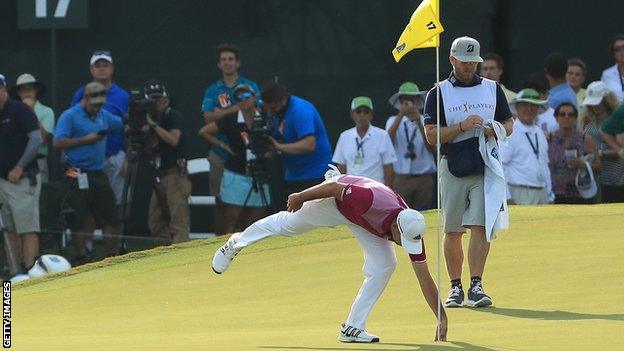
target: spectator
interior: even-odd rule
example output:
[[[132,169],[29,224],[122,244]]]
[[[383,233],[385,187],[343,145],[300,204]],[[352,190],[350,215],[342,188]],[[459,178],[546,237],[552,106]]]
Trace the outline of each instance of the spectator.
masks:
[[[127,113],[128,108],[129,94],[113,81],[114,66],[112,57],[110,51],[95,51],[90,59],[90,72],[94,81],[102,84],[107,90],[106,101],[102,108],[107,111],[119,117],[123,120]],[[115,196],[115,202],[118,207],[121,203],[124,185],[124,178],[122,171],[126,156],[125,151],[123,129],[116,129],[111,131],[106,137],[104,171]],[[84,91],[84,87],[80,87],[75,93],[72,99],[72,106],[82,102]]]
[[[539,113],[537,118],[536,123],[544,132],[548,140],[551,135],[559,129],[558,123],[554,115],[554,108],[545,105],[545,109],[543,112]],[[523,89],[532,89],[538,92],[540,100],[547,100],[549,95],[546,85],[547,83],[542,75],[533,74],[528,81],[523,84]]]
[[[15,87],[12,90],[13,95],[18,97],[19,99],[33,110],[38,119],[42,142],[37,151],[37,163],[42,182],[47,182],[49,177],[48,158],[48,143],[54,130],[55,120],[55,115],[52,109],[42,104],[39,100],[45,91],[45,87],[39,82],[30,73],[24,73],[18,77]]]
[[[37,149],[41,142],[41,135],[38,128],[37,119],[32,109],[23,103],[9,98],[7,90],[5,77],[0,73],[0,205],[2,217],[7,230],[10,244],[5,249],[13,254],[7,257],[15,257],[14,262],[9,262],[12,274],[24,273],[34,264],[39,252],[39,241],[36,233],[40,231],[39,212],[39,200],[41,185],[41,180],[37,173],[36,160]]]
[[[281,153],[285,166],[285,184],[284,191],[286,196],[292,193],[298,192],[324,181],[324,173],[332,158],[332,152],[327,133],[322,118],[312,103],[299,97],[289,94],[283,86],[274,81],[270,81],[262,87],[262,98],[265,110],[270,114],[277,117],[277,127],[271,140],[276,151]]]
[[[225,161],[223,179],[220,185],[220,197],[226,207],[228,232],[232,232],[241,227],[246,227],[257,220],[267,215],[267,208],[271,203],[269,187],[265,179],[261,179],[260,171],[267,171],[256,167],[267,167],[266,163],[261,163],[251,149],[246,149],[249,142],[249,132],[253,126],[253,120],[259,113],[256,103],[256,97],[257,93],[250,84],[241,84],[234,88],[232,99],[237,107],[237,111],[231,113],[216,121],[206,125],[198,132],[201,136],[215,146],[227,151],[231,156]],[[220,133],[226,136],[227,144],[215,136]],[[261,185],[262,193],[258,190]]]
[[[386,122],[386,129],[393,143],[397,160],[393,165],[395,174],[392,188],[403,197],[410,208],[421,210],[432,208],[436,206],[434,202],[436,191],[436,162],[434,153],[435,147],[427,143],[424,132],[424,120],[420,112],[423,105],[425,92],[421,92],[416,84],[411,82],[405,82],[399,88],[398,92],[391,97],[389,101],[392,106],[398,110],[397,114],[388,118]]]
[[[500,158],[505,170],[505,175],[508,185],[508,203],[524,205],[537,204],[547,204],[553,201],[551,178],[548,162],[548,144],[544,132],[535,124],[538,113],[546,110],[547,101],[539,99],[539,93],[532,89],[522,89],[510,104],[511,110],[517,115],[518,120],[513,127],[513,132],[506,145],[500,149]]]
[[[581,107],[584,99],[586,95],[586,89],[583,88],[586,79],[587,73],[587,67],[584,61],[579,58],[572,58],[568,60],[568,67],[566,75],[566,81],[574,91],[576,94],[577,102],[577,106]]]
[[[370,124],[373,117],[373,107],[372,100],[368,97],[360,96],[354,98],[351,103],[350,117],[354,121],[356,126],[341,133],[334,152],[333,161],[342,173],[353,175],[368,177],[386,185],[392,187],[394,172],[391,164],[397,160],[392,143],[386,131]]]
[[[483,61],[480,65],[479,75],[482,77],[493,80],[493,81],[497,82],[505,94],[507,101],[510,102],[515,97],[516,93],[508,89],[500,82],[503,71],[504,62],[501,56],[495,53],[489,53],[483,56]]]
[[[144,86],[144,95],[155,102],[154,115],[147,115],[147,122],[151,131],[156,138],[156,143],[148,148],[154,159],[157,170],[157,179],[150,198],[148,221],[151,235],[175,243],[189,241],[190,222],[190,214],[188,200],[191,190],[191,183],[188,177],[184,147],[184,120],[182,114],[169,106],[169,95],[164,85],[156,80],[151,80]]]
[[[548,104],[551,108],[555,108],[564,102],[570,102],[577,108],[577,104],[576,95],[574,91],[566,81],[566,75],[568,67],[567,61],[559,52],[548,55],[545,61],[544,70],[550,89],[548,99]]]
[[[605,120],[602,126],[601,133],[603,141],[609,145],[612,149],[616,151],[621,159],[624,159],[624,142],[622,142],[624,134],[624,104],[621,104],[613,113],[607,120]]]
[[[609,49],[609,52],[615,61],[616,64],[604,70],[601,77],[601,81],[606,84],[608,88],[612,91],[619,102],[624,101],[624,35],[618,33],[611,42]]]
[[[586,164],[581,157],[592,153],[592,167],[594,172],[598,172],[600,168],[600,159],[596,146],[591,137],[576,128],[578,113],[577,109],[571,104],[567,103],[563,103],[556,108],[555,113],[561,129],[554,133],[549,143],[548,153],[550,164],[550,171],[552,179],[552,187],[555,198],[555,203],[562,204],[575,204],[592,203],[593,201],[581,197],[575,183],[576,176],[579,169],[586,169]]]
[[[116,254],[118,245],[117,236],[119,232],[119,218],[115,203],[115,195],[104,172],[106,151],[106,136],[111,132],[122,128],[123,124],[121,117],[113,114],[103,108],[110,93],[103,84],[96,82],[87,83],[81,92],[82,98],[80,104],[74,106],[63,112],[58,121],[53,140],[53,147],[65,150],[66,176],[66,181],[69,191],[67,195],[67,203],[75,212],[74,227],[83,233],[90,228],[86,228],[88,215],[92,215],[98,224],[103,226],[107,248],[107,255],[111,256]],[[85,244],[85,237],[79,233],[72,236],[77,251],[77,255],[72,264],[77,265],[92,261],[92,257],[87,255]]]
[[[217,53],[216,57],[218,69],[221,71],[221,78],[206,89],[201,108],[205,124],[215,122],[227,115],[238,112],[239,108],[238,105],[232,103],[233,89],[240,84],[249,84],[255,91],[259,91],[257,84],[251,80],[237,74],[241,63],[239,55],[239,49],[235,46],[231,44],[219,44],[217,47]],[[208,156],[211,168],[209,177],[210,181],[209,188],[210,194],[216,197],[217,201],[214,213],[214,219],[215,233],[224,234],[227,226],[224,206],[220,197],[220,192],[221,182],[224,171],[224,163],[229,157],[229,153],[217,144],[212,147]],[[219,133],[215,136],[225,145],[229,145],[223,133]]]
[[[436,144],[438,129],[440,136],[442,159],[440,163],[440,187],[445,236],[444,243],[444,250],[451,287],[448,298],[445,302],[445,307],[459,307],[464,305],[464,293],[461,281],[463,258],[462,237],[468,227],[471,231],[468,257],[471,280],[466,305],[472,307],[484,307],[492,304],[492,300],[483,289],[482,279],[491,241],[497,234],[491,228],[486,231],[486,213],[484,183],[484,161],[479,151],[479,137],[482,133],[488,138],[494,137],[493,120],[503,124],[507,135],[511,133],[513,122],[512,114],[502,89],[496,82],[476,76],[477,63],[484,61],[479,55],[480,45],[478,41],[469,37],[462,37],[454,40],[451,46],[449,59],[453,68],[452,74],[429,91],[425,104],[425,121],[427,141],[432,145]],[[440,116],[437,115],[437,89],[440,89]],[[504,204],[496,205],[497,214]]]
[[[587,96],[583,103],[586,108],[583,118],[585,127],[584,131],[591,136],[598,147],[600,156],[601,165],[598,180],[602,202],[619,202],[624,201],[624,182],[623,184],[624,167],[623,160],[619,155],[617,149],[602,140],[601,133],[605,120],[614,115],[619,106],[619,102],[614,93],[610,90],[608,86],[601,81],[596,81],[589,84],[587,90]],[[608,131],[613,124],[607,124]]]

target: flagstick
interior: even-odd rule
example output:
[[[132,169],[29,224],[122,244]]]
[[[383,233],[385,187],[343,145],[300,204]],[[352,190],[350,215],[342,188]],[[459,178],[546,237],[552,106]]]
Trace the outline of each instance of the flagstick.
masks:
[[[437,198],[437,274],[437,295],[438,295],[437,319],[438,327],[441,323],[441,309],[440,286],[441,282],[440,278],[441,274],[441,232],[440,228],[441,220],[441,212],[440,176],[440,163],[441,155],[440,132],[440,91],[439,86],[440,76],[439,51],[440,39],[438,36],[438,44],[436,47],[436,111],[437,124],[436,135],[437,167],[437,192],[436,190]],[[436,330],[438,340],[440,339],[439,330],[439,326]]]

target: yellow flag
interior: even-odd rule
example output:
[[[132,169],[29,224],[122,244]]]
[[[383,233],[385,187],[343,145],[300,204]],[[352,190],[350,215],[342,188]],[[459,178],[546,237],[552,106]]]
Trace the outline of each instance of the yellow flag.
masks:
[[[418,48],[439,47],[439,35],[444,29],[439,19],[439,0],[423,0],[422,2],[414,12],[411,17],[409,22],[399,38],[395,47],[392,51],[395,61],[398,62],[404,55],[413,50]]]

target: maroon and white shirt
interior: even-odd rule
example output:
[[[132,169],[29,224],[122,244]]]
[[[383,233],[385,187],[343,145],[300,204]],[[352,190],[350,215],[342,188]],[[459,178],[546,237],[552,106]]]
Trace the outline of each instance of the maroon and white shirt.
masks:
[[[365,177],[344,175],[338,178],[337,182],[347,186],[343,189],[342,200],[336,200],[338,210],[351,222],[362,227],[372,234],[388,240],[393,241],[390,227],[392,223],[396,218],[401,210],[408,208],[404,200],[390,188],[379,182]],[[410,259],[414,262],[422,262],[426,260],[426,255],[423,241],[423,252],[420,254],[410,254]]]

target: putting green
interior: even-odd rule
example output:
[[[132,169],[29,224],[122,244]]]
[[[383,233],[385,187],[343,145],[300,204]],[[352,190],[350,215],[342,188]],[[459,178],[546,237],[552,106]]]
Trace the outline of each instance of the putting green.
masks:
[[[271,238],[239,253],[229,271],[218,277],[210,268],[211,255],[223,240],[195,242],[128,255],[81,267],[65,274],[18,284],[13,288],[13,350],[26,350],[385,350],[611,350],[624,348],[624,306],[620,294],[624,281],[624,205],[578,206],[511,207],[512,229],[502,233],[492,247],[484,280],[486,291],[494,298],[495,308],[449,310],[449,343],[433,343],[435,319],[424,301],[406,255],[398,251],[399,265],[384,294],[369,317],[367,329],[381,337],[383,343],[374,345],[340,344],[336,339],[340,323],[345,319],[361,281],[362,254],[359,245],[346,228],[324,229],[293,238]],[[427,244],[430,271],[436,276],[436,213],[428,212]],[[444,297],[449,287],[444,266],[442,266],[442,288]],[[464,270],[464,282],[470,275]]]

